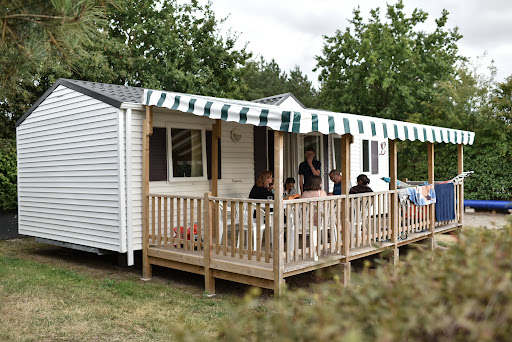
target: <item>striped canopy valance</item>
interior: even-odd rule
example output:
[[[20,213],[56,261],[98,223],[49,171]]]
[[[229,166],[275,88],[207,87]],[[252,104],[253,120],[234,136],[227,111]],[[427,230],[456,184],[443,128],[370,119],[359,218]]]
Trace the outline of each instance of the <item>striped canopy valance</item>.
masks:
[[[299,133],[319,132],[325,134],[335,133],[340,135],[348,133],[354,136],[360,135],[384,139],[416,140],[442,143],[465,144],[473,144],[475,134],[472,132],[384,119],[344,113],[339,113],[308,109],[299,111],[287,110],[279,107],[251,102],[159,91],[144,89],[143,104],[166,108],[209,118],[259,126],[266,126],[279,131]]]

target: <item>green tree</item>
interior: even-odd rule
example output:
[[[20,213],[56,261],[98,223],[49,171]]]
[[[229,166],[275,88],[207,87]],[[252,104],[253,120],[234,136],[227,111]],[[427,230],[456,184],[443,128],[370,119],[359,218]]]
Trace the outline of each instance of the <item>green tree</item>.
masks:
[[[423,113],[425,109],[425,104],[430,102],[436,91],[436,85],[456,74],[456,63],[463,59],[458,54],[457,41],[462,38],[457,29],[449,30],[445,28],[448,18],[448,12],[444,9],[440,18],[436,19],[436,28],[431,34],[418,29],[417,25],[424,23],[429,15],[421,9],[415,9],[409,18],[405,13],[403,2],[399,1],[396,5],[387,5],[386,21],[380,20],[380,9],[371,10],[368,22],[364,22],[359,9],[353,10],[354,17],[350,21],[351,26],[343,32],[338,30],[333,37],[325,36],[323,55],[316,57],[322,86],[321,99],[324,107],[333,110],[400,120],[407,120],[410,114]]]
[[[214,96],[241,98],[243,91],[240,87],[240,68],[251,55],[245,49],[235,50],[236,36],[229,34],[224,38],[219,34],[219,26],[223,21],[216,18],[210,4],[202,6],[196,1],[181,5],[175,0],[152,1],[142,0],[132,0],[126,8],[112,12],[109,33],[105,48],[110,67],[116,72],[114,83]]]
[[[98,26],[106,24],[106,14],[108,7],[118,3],[118,0],[83,0],[79,1],[65,0],[46,1],[32,0],[0,0],[0,20],[2,24],[2,31],[0,43],[0,101],[14,91],[21,91],[23,87],[34,82],[35,76],[47,67],[57,64],[70,68],[76,68],[81,56],[86,52],[85,45],[99,33]]]
[[[274,59],[268,62],[264,58],[260,56],[259,60],[252,60],[248,62],[243,70],[243,75],[242,80],[246,89],[245,99],[252,100],[290,92],[294,94],[301,103],[310,108],[314,108],[318,106],[318,95],[312,83],[302,71],[299,66],[295,66],[289,74],[282,70]]]
[[[15,133],[14,123],[59,77],[72,78],[98,82],[120,84],[223,97],[243,98],[245,89],[241,81],[241,67],[250,56],[244,49],[238,51],[234,48],[236,36],[221,37],[219,27],[223,20],[217,20],[209,5],[200,6],[195,2],[179,6],[175,0],[158,1],[124,0],[127,5],[122,7],[107,6],[107,20],[96,20],[96,31],[92,37],[82,41],[82,51],[75,53],[77,58],[71,68],[69,64],[58,61],[58,56],[54,50],[48,51],[49,57],[57,60],[46,63],[39,63],[39,67],[28,70],[20,80],[24,85],[6,93],[4,100],[0,102],[0,137],[13,138]]]

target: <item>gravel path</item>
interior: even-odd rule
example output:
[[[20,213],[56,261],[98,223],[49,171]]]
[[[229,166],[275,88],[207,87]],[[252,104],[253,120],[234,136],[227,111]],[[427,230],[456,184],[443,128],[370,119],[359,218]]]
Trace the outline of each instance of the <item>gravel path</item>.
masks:
[[[512,215],[508,214],[500,213],[478,212],[472,213],[464,213],[464,227],[480,227],[494,229],[498,228],[502,228],[508,223],[507,219]]]

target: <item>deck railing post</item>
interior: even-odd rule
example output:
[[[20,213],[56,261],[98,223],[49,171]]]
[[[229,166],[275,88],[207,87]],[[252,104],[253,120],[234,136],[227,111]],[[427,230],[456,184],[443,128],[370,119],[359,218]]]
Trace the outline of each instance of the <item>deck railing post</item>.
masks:
[[[396,266],[399,260],[398,237],[398,208],[397,179],[397,144],[396,140],[389,140],[389,156],[390,188],[393,192],[390,199],[390,204],[391,208],[388,208],[388,211],[391,216],[390,225],[391,223],[391,239],[394,245],[393,248],[392,261]]]
[[[204,249],[203,247],[204,255],[204,266],[205,286],[205,290],[209,296],[215,294],[215,278],[213,277],[213,273],[210,267],[210,263],[212,255],[212,225],[213,212],[212,203],[210,199],[212,195],[211,191],[204,194]]]
[[[149,262],[148,252],[149,244],[149,223],[148,219],[149,215],[149,139],[153,132],[153,107],[149,106],[146,106],[146,118],[143,122],[143,153],[142,192],[142,202],[143,210],[142,208],[143,222],[143,254],[142,267],[143,265],[142,279],[147,280],[152,277],[152,268]]]
[[[460,184],[459,189],[459,195],[457,200],[459,207],[458,206],[459,214],[459,219],[458,224],[462,227],[464,219],[464,180],[461,180],[459,184]],[[458,174],[462,174],[464,172],[463,161],[463,144],[458,144],[458,149],[457,147],[458,153]]]
[[[434,169],[434,143],[428,142],[428,183],[434,185],[435,180]],[[429,207],[430,213],[430,228],[429,226],[431,232],[430,237],[431,249],[434,250],[435,246],[435,205],[430,203]]]
[[[350,257],[350,229],[351,225],[349,220],[350,214],[349,196],[350,170],[350,145],[352,137],[348,134],[342,135],[341,148],[342,176],[342,193],[344,196],[342,210],[342,220],[341,225],[343,244],[343,252],[345,262],[343,266],[343,285],[349,285],[351,272]]]
[[[283,132],[279,131],[274,131],[274,183],[275,187],[274,196],[274,201],[273,216],[274,222],[273,245],[273,260],[274,282],[274,295],[279,296],[282,294],[284,282],[283,274],[284,272],[284,259],[283,255],[284,251],[284,232],[283,189],[283,151]],[[266,220],[268,220],[268,216],[266,214]]]

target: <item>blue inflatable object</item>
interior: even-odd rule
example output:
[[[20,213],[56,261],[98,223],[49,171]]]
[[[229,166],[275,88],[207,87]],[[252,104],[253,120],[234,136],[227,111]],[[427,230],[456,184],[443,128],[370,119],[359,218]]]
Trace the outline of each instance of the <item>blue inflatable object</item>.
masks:
[[[492,200],[464,200],[464,206],[479,209],[495,209],[493,210],[500,209],[512,209],[512,201]]]

